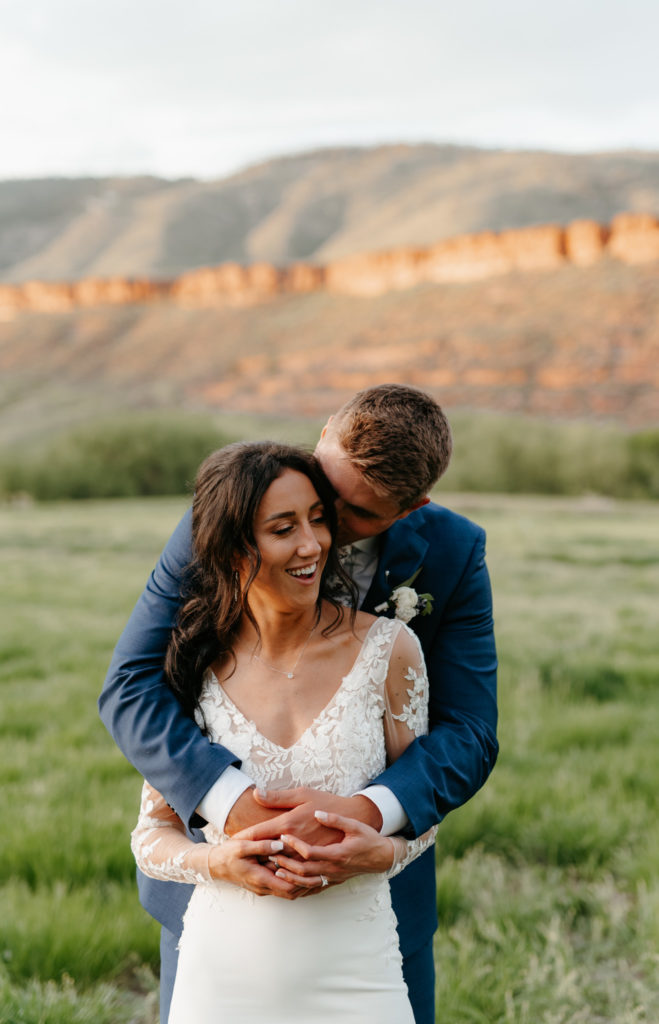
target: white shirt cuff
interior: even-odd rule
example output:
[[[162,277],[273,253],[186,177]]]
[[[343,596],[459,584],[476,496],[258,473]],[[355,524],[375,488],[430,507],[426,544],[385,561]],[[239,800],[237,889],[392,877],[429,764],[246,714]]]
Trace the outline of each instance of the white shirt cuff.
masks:
[[[380,811],[382,818],[382,826],[379,833],[386,836],[394,835],[402,831],[408,823],[408,818],[401,804],[392,791],[382,785],[372,785],[354,795],[364,795],[374,803]]]
[[[223,833],[228,815],[234,804],[245,790],[255,785],[254,781],[243,771],[233,766],[228,766],[201,801],[198,808],[198,813]]]

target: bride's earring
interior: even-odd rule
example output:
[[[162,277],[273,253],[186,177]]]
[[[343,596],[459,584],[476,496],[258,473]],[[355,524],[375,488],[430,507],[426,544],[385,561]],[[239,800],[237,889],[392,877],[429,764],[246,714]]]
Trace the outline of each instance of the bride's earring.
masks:
[[[240,581],[238,573],[234,569],[233,578],[233,585],[234,587],[233,592],[234,602],[238,603],[239,597],[239,585]]]

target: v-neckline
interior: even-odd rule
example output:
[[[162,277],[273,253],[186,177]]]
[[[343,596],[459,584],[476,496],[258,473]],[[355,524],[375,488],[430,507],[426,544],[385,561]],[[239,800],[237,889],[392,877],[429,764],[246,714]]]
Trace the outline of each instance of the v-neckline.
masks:
[[[370,626],[352,665],[348,671],[342,678],[337,688],[324,706],[305,728],[295,741],[288,746],[282,746],[262,733],[253,720],[248,718],[228,694],[212,669],[208,669],[211,677],[217,685],[223,699],[252,730],[261,739],[272,748],[285,753],[292,751],[302,741],[309,731],[323,719],[338,697],[347,682],[357,669],[361,660],[367,643],[376,626],[387,619],[376,618]]]

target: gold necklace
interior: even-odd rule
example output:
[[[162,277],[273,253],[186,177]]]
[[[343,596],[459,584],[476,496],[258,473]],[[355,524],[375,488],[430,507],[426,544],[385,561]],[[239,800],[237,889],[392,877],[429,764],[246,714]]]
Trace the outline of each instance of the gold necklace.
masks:
[[[284,675],[289,679],[294,678],[294,674],[315,630],[318,623],[316,623],[310,631],[298,655],[294,664],[290,670],[282,670],[265,662],[259,655],[253,652],[252,659],[258,661],[271,671]]]

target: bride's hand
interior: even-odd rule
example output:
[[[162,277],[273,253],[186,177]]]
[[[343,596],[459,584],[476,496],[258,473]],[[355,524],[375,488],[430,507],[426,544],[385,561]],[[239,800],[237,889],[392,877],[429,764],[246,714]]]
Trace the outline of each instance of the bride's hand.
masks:
[[[277,854],[278,869],[275,877],[300,886],[305,880],[319,884],[335,884],[359,874],[385,872],[392,866],[394,858],[394,844],[388,837],[381,836],[376,830],[357,820],[329,812],[317,811],[316,816],[322,823],[343,833],[342,841],[327,845],[313,846],[293,835],[282,834],[287,850],[292,851],[300,860]]]
[[[211,878],[225,880],[261,896],[272,895],[287,899],[294,899],[317,885],[317,880],[309,879],[298,879],[291,884],[276,873],[276,867],[267,859],[279,854],[285,844],[279,840],[266,840],[254,841],[233,838],[225,842],[210,848],[208,865]]]

